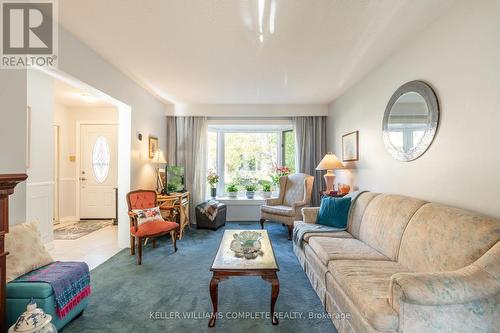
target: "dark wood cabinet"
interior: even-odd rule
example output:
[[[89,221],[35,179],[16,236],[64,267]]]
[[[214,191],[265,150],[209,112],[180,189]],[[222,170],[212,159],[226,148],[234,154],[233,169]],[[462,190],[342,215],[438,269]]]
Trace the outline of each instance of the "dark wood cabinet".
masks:
[[[5,243],[4,239],[9,230],[9,208],[8,204],[9,196],[14,193],[15,186],[20,182],[26,180],[27,176],[26,174],[0,174],[0,332],[6,332],[7,330],[5,316],[6,307],[5,304],[6,297],[5,293],[6,287],[6,258],[8,254],[5,250]]]

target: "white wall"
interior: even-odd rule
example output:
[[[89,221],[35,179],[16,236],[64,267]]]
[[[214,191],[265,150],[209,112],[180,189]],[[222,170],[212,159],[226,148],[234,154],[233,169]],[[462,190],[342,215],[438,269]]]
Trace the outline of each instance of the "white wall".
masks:
[[[94,121],[113,122],[118,123],[118,109],[111,107],[69,107],[59,104],[55,104],[54,109],[54,124],[59,125],[60,131],[60,167],[59,174],[60,178],[59,199],[59,218],[63,220],[73,220],[77,218],[76,208],[77,168],[78,159],[76,143],[77,127],[77,122],[87,121],[96,122]],[[77,161],[70,161],[70,156],[76,156]]]
[[[328,113],[328,105],[324,104],[202,104],[180,105],[167,105],[165,109],[166,115],[190,116],[235,117],[280,117],[303,116],[326,116]]]
[[[351,169],[338,172],[340,182],[349,182],[361,189],[404,194],[473,210],[500,218],[500,178],[497,173],[500,168],[500,155],[497,145],[500,141],[500,44],[500,2],[493,0],[460,1],[436,22],[409,42],[383,64],[330,105],[329,117],[330,149],[341,155],[341,135],[356,130],[360,130],[360,161],[347,165]],[[417,79],[426,81],[436,89],[441,108],[441,122],[434,144],[421,158],[412,162],[399,162],[391,158],[384,148],[381,131],[383,115],[386,105],[394,91],[405,82]]]
[[[26,80],[26,70],[7,70],[1,69],[0,74],[0,174],[19,173],[26,173],[26,101],[27,97]],[[26,183],[24,182],[16,186],[14,194],[10,196],[9,213],[9,219],[10,225],[26,219],[26,208],[25,204],[26,192]]]
[[[164,104],[141,87],[73,36],[61,28],[59,32],[59,70],[81,81],[130,106],[132,120],[124,119],[120,110],[120,124],[125,123],[131,129],[124,133],[120,127],[120,138],[129,136],[132,147],[130,178],[131,188],[155,188],[154,169],[146,158],[148,146],[147,138],[150,134],[158,137],[162,150],[165,146],[166,130],[165,110]],[[26,118],[25,113],[27,102],[26,92],[27,88],[26,70],[0,70],[1,123],[0,134],[1,142],[8,143],[0,145],[0,173],[26,173],[25,161],[26,147],[25,141],[26,131]],[[26,197],[25,184],[16,187],[15,195],[11,197],[10,208],[10,224],[18,223],[26,220]],[[120,246],[127,246],[128,242],[125,228],[121,235]],[[135,138],[138,132],[142,133],[146,139],[140,142]],[[121,222],[129,224],[125,214]],[[124,202],[125,196],[119,198]]]
[[[31,147],[30,162],[30,167],[27,171],[28,177],[26,186],[26,219],[29,221],[38,221],[41,234],[44,242],[50,242],[53,238],[53,213],[54,167],[53,163],[54,151],[53,120],[54,99],[53,86],[53,80],[45,74],[36,70],[28,70],[27,77],[27,102],[31,109],[31,138],[30,143]]]
[[[166,148],[166,130],[165,105],[89,48],[75,37],[62,28],[59,32],[59,69],[131,107],[131,131],[132,135],[131,140],[132,149],[131,160],[131,189],[139,188],[154,189],[156,185],[154,168],[147,157],[148,147],[148,135],[158,136],[161,150]],[[137,140],[137,133],[143,133],[143,141]]]

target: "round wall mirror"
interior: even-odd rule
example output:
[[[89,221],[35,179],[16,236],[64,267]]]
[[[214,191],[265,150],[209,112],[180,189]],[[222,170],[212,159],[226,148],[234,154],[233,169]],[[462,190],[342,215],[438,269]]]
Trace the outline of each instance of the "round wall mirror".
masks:
[[[431,144],[436,134],[439,122],[439,104],[435,93],[429,85],[421,81],[413,81],[405,84],[396,91],[391,98],[386,108],[383,121],[383,133],[384,143],[388,151],[396,160],[405,161],[412,161],[424,154]]]

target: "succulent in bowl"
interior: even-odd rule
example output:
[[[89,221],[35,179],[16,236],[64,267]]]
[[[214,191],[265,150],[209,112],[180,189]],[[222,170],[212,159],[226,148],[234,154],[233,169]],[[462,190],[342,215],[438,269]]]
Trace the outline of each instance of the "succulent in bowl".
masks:
[[[233,234],[234,239],[231,243],[230,248],[239,256],[243,256],[248,259],[256,257],[261,248],[261,241],[262,237],[261,233],[254,231],[241,231],[243,232]]]

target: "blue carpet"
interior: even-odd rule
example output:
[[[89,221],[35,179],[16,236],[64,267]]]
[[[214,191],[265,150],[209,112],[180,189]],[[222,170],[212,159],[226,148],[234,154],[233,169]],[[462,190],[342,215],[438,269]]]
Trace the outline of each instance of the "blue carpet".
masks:
[[[91,272],[93,292],[83,316],[67,325],[61,332],[66,333],[79,332],[265,332],[336,332],[332,322],[327,318],[322,305],[292,250],[292,242],[287,240],[287,229],[280,224],[266,224],[280,269],[278,274],[280,282],[280,293],[275,307],[282,317],[278,326],[272,326],[270,319],[262,318],[245,318],[233,319],[237,316],[258,316],[269,311],[270,297],[270,284],[259,277],[234,277],[219,283],[219,311],[227,317],[218,319],[215,328],[208,328],[208,317],[212,309],[209,293],[210,267],[222,236],[224,228],[215,231],[190,229],[178,244],[178,252],[174,253],[169,237],[160,239],[158,247],[154,250],[149,245],[143,250],[143,266],[136,265],[135,257],[131,256],[129,250],[123,250]],[[227,223],[225,229],[259,229],[258,223]],[[151,311],[156,318],[152,320]]]

